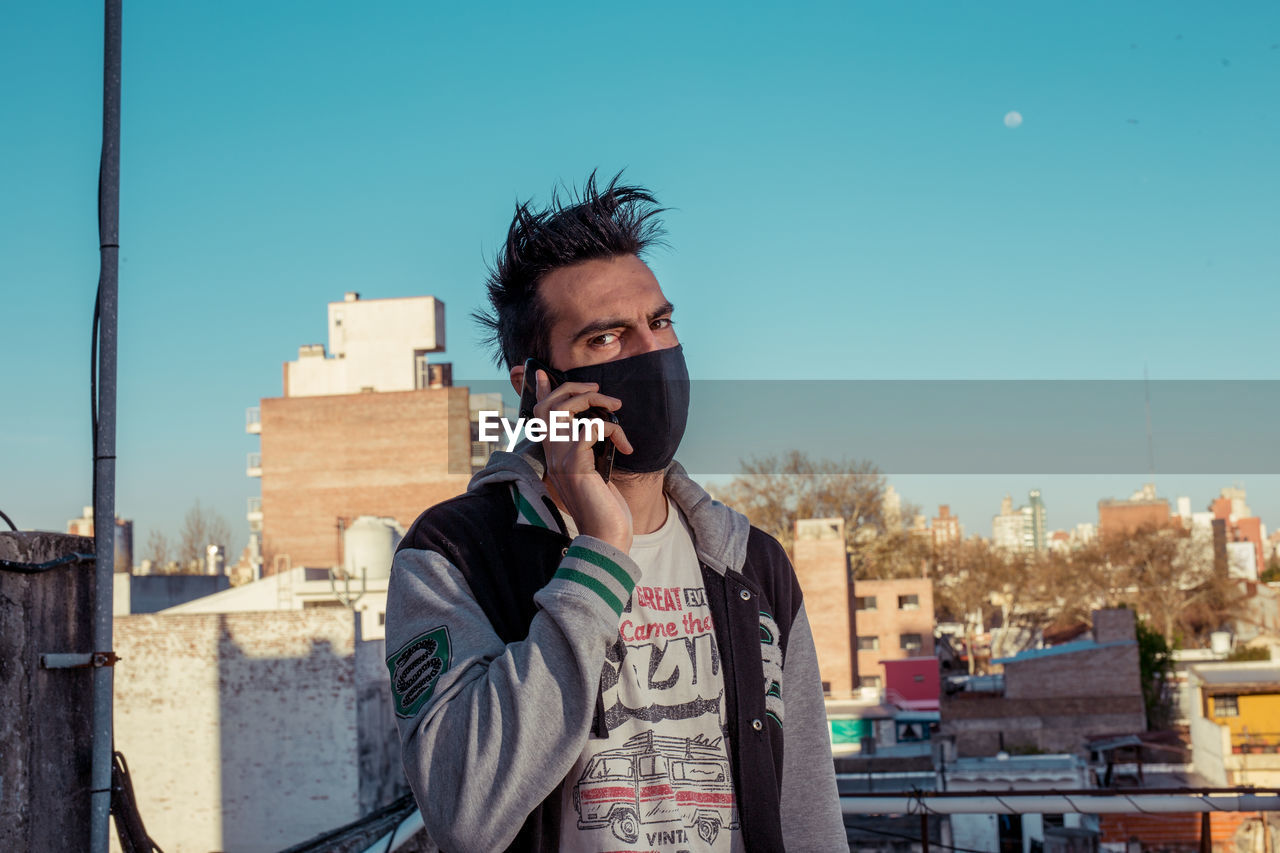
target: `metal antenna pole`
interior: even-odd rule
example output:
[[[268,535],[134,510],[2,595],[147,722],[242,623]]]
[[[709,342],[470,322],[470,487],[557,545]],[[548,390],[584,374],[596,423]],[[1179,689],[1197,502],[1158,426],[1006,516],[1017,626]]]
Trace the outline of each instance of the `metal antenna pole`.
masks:
[[[93,652],[112,651],[112,630],[115,516],[116,390],[117,366],[121,69],[121,40],[122,18],[121,0],[105,0],[104,27],[103,127],[99,187],[100,280],[98,284],[100,325],[95,461],[94,528],[95,538],[95,604],[93,634]],[[90,851],[104,853],[109,850],[109,823],[113,750],[112,698],[114,670],[108,665],[93,668],[93,731],[91,777]]]

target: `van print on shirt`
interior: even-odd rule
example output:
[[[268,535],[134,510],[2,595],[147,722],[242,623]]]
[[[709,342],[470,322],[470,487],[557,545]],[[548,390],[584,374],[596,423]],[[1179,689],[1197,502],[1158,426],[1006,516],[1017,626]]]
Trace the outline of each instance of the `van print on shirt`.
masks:
[[[651,730],[630,737],[623,746],[598,753],[586,767],[573,789],[573,803],[580,829],[609,828],[617,839],[632,845],[642,838],[648,846],[690,843],[694,837],[708,845],[714,843],[722,828],[737,829],[739,824],[731,776],[721,739],[661,737]]]

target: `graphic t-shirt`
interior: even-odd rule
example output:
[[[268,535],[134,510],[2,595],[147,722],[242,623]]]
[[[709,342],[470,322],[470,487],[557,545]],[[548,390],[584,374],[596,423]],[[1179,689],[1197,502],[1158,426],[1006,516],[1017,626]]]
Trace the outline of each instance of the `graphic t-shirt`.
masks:
[[[723,674],[698,560],[687,521],[673,503],[668,502],[667,521],[654,533],[634,536],[630,555],[642,569],[641,579],[620,617],[618,638],[608,651],[602,681],[607,739],[592,735],[564,785],[560,850],[577,852],[636,851],[740,853],[743,849],[727,746]]]

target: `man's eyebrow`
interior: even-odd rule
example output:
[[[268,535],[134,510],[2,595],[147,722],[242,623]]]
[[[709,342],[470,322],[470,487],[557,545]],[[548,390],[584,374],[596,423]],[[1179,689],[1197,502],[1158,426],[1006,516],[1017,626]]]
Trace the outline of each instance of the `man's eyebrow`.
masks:
[[[585,337],[616,328],[625,328],[633,322],[627,318],[603,318],[587,324],[579,330],[572,336],[571,340],[579,340]],[[649,323],[674,312],[674,306],[671,302],[667,301],[649,313],[648,318]]]

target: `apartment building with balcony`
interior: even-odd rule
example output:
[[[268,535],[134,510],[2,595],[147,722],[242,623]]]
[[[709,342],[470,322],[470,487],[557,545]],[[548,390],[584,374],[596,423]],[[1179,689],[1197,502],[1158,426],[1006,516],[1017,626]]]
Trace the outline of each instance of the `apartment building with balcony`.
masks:
[[[328,343],[299,346],[298,358],[283,365],[283,395],[264,399],[246,412],[246,433],[260,437],[260,449],[247,455],[246,475],[261,481],[261,495],[250,498],[246,516],[250,531],[250,550],[262,576],[296,567],[332,567],[341,563],[341,536],[344,526],[359,516],[386,517],[407,528],[425,508],[462,492],[475,466],[484,462],[491,447],[474,444],[473,406],[468,387],[453,387],[451,364],[430,359],[445,348],[444,304],[431,296],[363,300],[353,291],[327,305]]]

